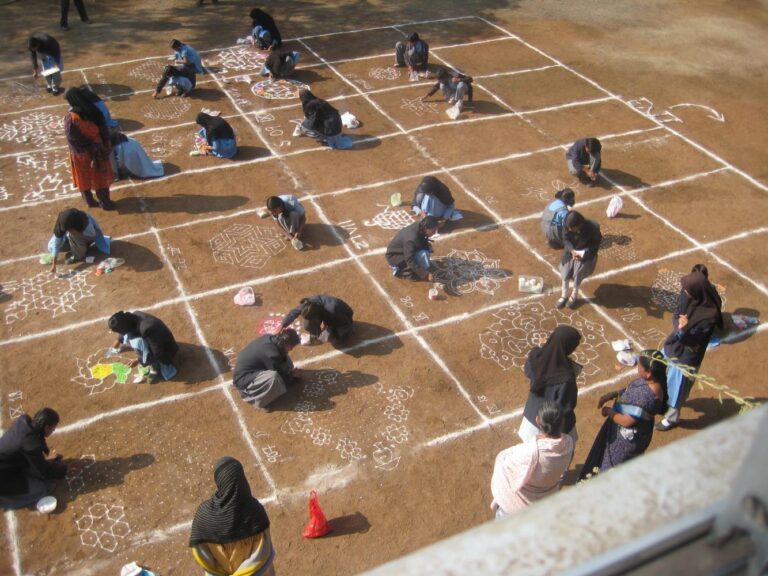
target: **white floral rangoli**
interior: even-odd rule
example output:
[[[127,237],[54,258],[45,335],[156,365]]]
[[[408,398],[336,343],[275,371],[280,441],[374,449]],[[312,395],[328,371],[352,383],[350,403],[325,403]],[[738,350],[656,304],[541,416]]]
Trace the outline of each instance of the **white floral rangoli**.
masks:
[[[494,362],[505,371],[514,368],[522,369],[531,349],[542,344],[559,325],[567,325],[576,328],[582,336],[581,342],[572,357],[584,367],[578,378],[579,384],[583,384],[588,377],[592,378],[601,370],[596,362],[602,352],[613,354],[611,347],[603,326],[584,317],[577,311],[556,310],[539,302],[522,304],[514,304],[493,314],[494,319],[490,326],[479,335],[481,357]]]
[[[0,125],[0,142],[12,142],[20,144],[30,143],[38,148],[45,148],[64,143],[64,115],[38,111],[26,115]]]
[[[674,271],[664,268],[657,271],[657,275],[651,288],[651,303],[669,312],[675,312],[677,309],[681,287],[680,280],[688,273]],[[723,305],[725,304],[727,291],[725,287],[721,285],[716,285],[717,291],[721,298]]]
[[[396,230],[401,229],[411,224],[415,221],[413,217],[409,211],[404,209],[396,209],[385,205],[385,209],[377,214],[370,220],[364,220],[363,224],[368,227],[372,227],[376,226],[388,230]]]
[[[82,545],[89,547],[97,547],[109,552],[113,552],[117,549],[119,542],[131,532],[130,526],[125,519],[125,510],[123,506],[100,503],[90,505],[86,513],[78,517],[75,521]]]
[[[296,80],[286,79],[280,79],[276,80],[263,80],[256,83],[251,86],[251,90],[253,94],[259,97],[267,99],[293,99],[298,98],[299,91],[303,89],[309,89],[308,85]]]
[[[247,46],[243,45],[227,49],[220,52],[212,59],[207,61],[207,64],[221,66],[221,72],[226,73],[232,71],[260,70],[266,59],[266,55]]]
[[[434,270],[433,274],[435,281],[443,284],[447,292],[457,295],[469,294],[476,291],[490,295],[494,295],[501,285],[511,277],[510,273],[500,267],[500,260],[488,258],[485,254],[477,250],[468,251],[452,249],[447,256],[431,259]]]
[[[142,107],[141,111],[146,118],[158,120],[172,120],[178,118],[188,111],[191,107],[190,99],[186,98],[171,96],[152,101]]]
[[[377,67],[369,69],[369,77],[379,80],[394,80],[400,77],[401,73],[399,69],[394,67]]]
[[[408,99],[406,98],[401,98],[402,103],[401,108],[409,111],[420,117],[426,114],[438,114],[437,104],[434,102],[424,102],[419,98]]]
[[[216,261],[237,266],[260,269],[265,266],[269,259],[286,248],[286,242],[283,236],[275,229],[244,224],[234,224],[225,229],[210,240],[213,256]]]
[[[76,306],[82,299],[93,297],[93,285],[88,283],[90,270],[73,271],[65,277],[57,277],[47,270],[32,277],[19,281],[12,281],[3,286],[4,291],[13,295],[13,300],[4,311],[5,323],[9,324],[26,319],[30,310],[44,310],[51,313],[54,318],[63,314],[76,312]]]

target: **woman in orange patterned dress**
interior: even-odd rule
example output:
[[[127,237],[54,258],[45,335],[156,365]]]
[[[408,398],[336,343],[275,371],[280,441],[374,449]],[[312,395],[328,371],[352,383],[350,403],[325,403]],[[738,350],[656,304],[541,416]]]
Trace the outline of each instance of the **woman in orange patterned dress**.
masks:
[[[100,207],[105,210],[114,210],[115,204],[111,201],[109,188],[114,179],[109,156],[111,148],[110,137],[103,115],[95,105],[84,97],[79,88],[70,88],[65,92],[65,97],[70,106],[65,118],[65,131],[69,147],[73,179],[83,198],[89,207]],[[93,197],[92,190],[95,190],[98,201]]]

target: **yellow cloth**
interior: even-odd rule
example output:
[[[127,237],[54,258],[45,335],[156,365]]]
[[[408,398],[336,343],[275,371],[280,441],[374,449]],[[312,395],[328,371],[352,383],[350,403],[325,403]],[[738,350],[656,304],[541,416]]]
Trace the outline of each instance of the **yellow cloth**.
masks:
[[[272,543],[268,529],[256,535],[226,544],[204,543],[192,549],[195,559],[209,574],[235,576],[252,576],[258,573],[261,576],[268,576],[274,573],[272,565]],[[240,568],[245,561],[249,561],[246,567]]]

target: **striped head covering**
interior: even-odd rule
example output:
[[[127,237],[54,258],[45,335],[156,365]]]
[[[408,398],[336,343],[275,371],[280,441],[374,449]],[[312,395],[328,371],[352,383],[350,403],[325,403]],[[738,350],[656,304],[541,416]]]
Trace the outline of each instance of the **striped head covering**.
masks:
[[[217,488],[215,494],[198,507],[192,524],[189,542],[190,547],[203,543],[227,544],[259,534],[269,527],[269,519],[263,506],[252,494],[241,463],[232,457],[223,457],[215,464],[214,477]]]

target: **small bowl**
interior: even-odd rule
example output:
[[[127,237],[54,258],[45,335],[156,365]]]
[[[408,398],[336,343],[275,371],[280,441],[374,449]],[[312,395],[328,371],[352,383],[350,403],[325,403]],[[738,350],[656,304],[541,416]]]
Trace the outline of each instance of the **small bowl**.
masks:
[[[45,514],[49,514],[55,511],[57,504],[57,499],[53,496],[46,496],[38,501],[36,507],[39,512]]]

